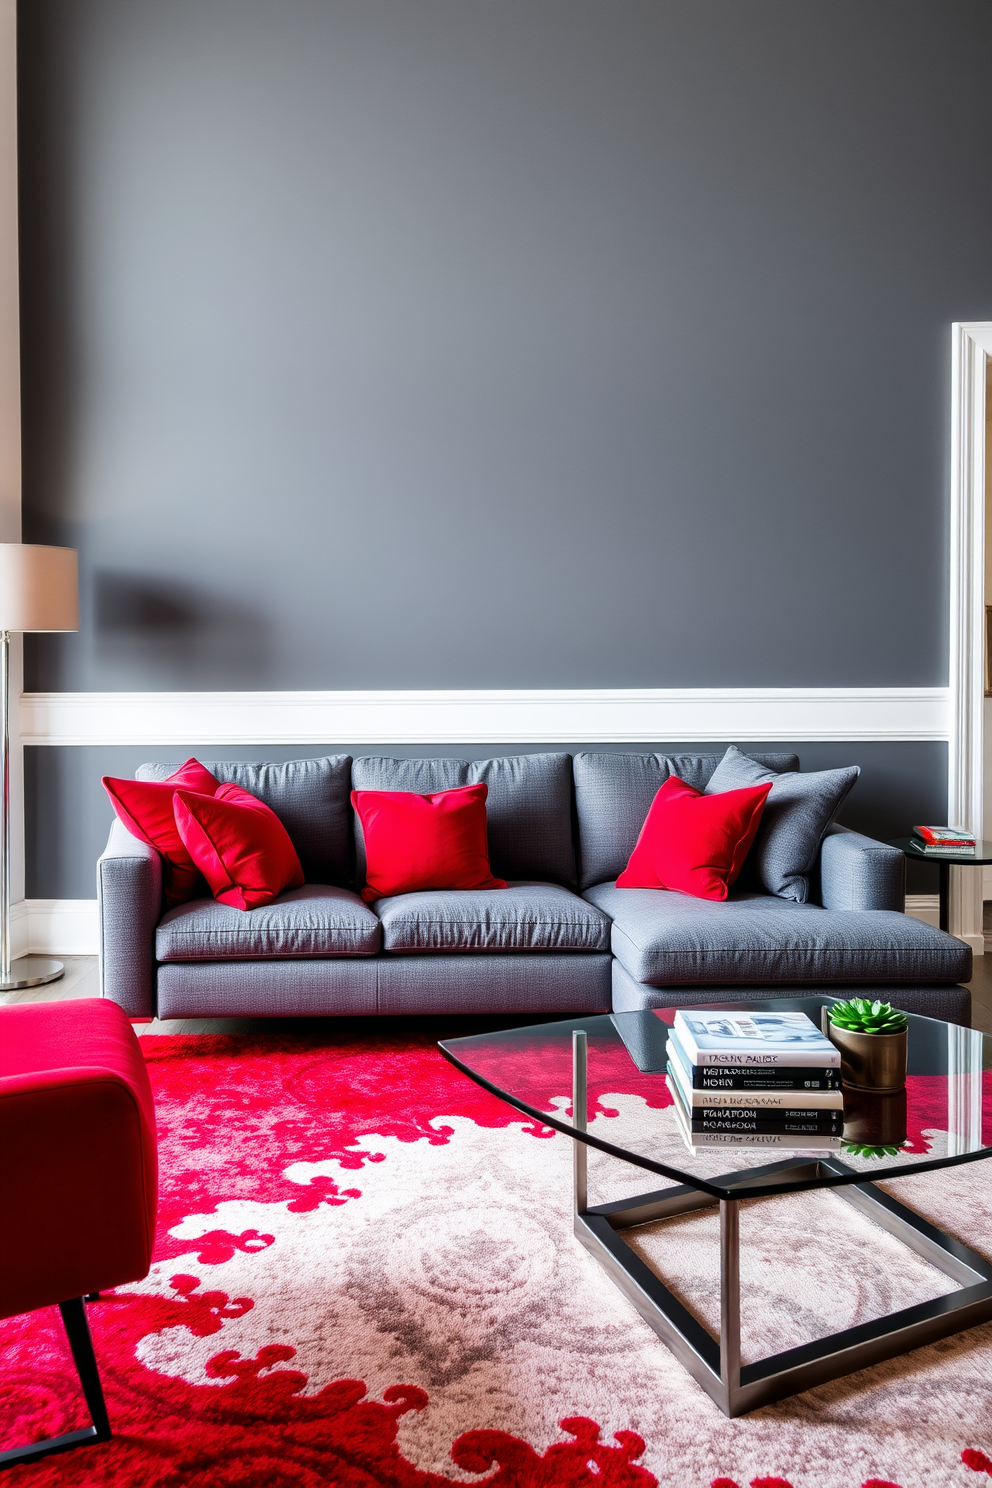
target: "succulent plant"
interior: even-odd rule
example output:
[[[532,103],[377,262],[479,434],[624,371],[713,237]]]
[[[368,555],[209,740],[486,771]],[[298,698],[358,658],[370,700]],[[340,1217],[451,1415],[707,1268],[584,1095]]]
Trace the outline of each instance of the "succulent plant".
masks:
[[[908,1021],[905,1013],[892,1007],[891,1003],[858,998],[836,1002],[829,1007],[828,1014],[831,1023],[841,1029],[849,1032],[873,1034],[897,1034],[906,1030]]]
[[[873,1145],[854,1142],[844,1142],[842,1149],[845,1153],[867,1159],[876,1159],[884,1157],[897,1156],[901,1148],[895,1145]]]

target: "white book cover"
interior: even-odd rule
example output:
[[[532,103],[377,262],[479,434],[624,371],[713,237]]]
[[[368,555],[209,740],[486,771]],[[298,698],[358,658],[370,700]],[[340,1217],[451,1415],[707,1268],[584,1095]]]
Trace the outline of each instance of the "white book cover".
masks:
[[[840,1052],[805,1013],[680,1008],[675,1014],[674,1031],[691,1064],[771,1065],[839,1067]]]
[[[787,1117],[797,1110],[824,1111],[843,1111],[843,1096],[841,1091],[746,1091],[734,1090],[716,1091],[694,1088],[690,1085],[679,1059],[674,1057],[670,1062],[669,1068],[685,1105],[692,1108],[766,1110],[771,1117],[780,1114]]]

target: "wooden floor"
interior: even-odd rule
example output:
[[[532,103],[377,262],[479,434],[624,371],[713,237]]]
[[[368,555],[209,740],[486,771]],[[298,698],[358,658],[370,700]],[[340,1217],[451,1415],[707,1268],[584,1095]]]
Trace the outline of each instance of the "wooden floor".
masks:
[[[99,996],[96,957],[65,957],[66,974],[62,979],[45,987],[0,995],[0,1005],[31,1001],[57,1001]],[[135,1030],[141,1037],[152,1034],[229,1033],[263,1031],[274,1026],[272,1020],[257,1018],[229,1019],[212,1019],[154,1020],[150,1023],[135,1025]],[[974,975],[970,985],[973,1001],[972,1026],[992,1035],[992,937],[987,942],[987,954],[974,960]],[[280,1026],[292,1026],[291,1020],[280,1020]]]

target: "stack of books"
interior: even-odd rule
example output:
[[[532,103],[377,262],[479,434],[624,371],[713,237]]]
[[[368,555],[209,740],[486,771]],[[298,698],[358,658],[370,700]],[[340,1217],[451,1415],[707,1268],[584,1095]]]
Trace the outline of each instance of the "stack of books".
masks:
[[[684,1139],[693,1148],[727,1145],[839,1150],[844,1125],[839,1051],[803,1012],[726,1011],[679,1008],[668,1036],[667,1080]]]
[[[960,856],[976,852],[976,836],[961,827],[942,827],[926,825],[918,825],[913,827],[913,842],[916,849],[930,855]]]

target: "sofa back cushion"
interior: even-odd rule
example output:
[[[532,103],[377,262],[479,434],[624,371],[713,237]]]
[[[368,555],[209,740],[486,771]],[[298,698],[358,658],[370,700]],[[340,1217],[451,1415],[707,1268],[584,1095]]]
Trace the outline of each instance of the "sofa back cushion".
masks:
[[[532,754],[473,761],[443,758],[411,759],[371,756],[355,758],[352,763],[352,784],[356,790],[412,791],[423,795],[479,782],[487,784],[488,841],[492,874],[503,879],[531,879],[575,886],[575,870],[571,817],[571,760],[568,754]],[[355,816],[355,836],[358,882],[364,882],[365,865],[361,826]]]
[[[624,870],[657,791],[669,775],[674,775],[703,792],[723,754],[683,754],[677,755],[622,753],[610,754],[579,753],[573,758],[573,765],[579,846],[579,886],[582,890],[599,883],[615,880]],[[750,757],[776,771],[797,770],[800,764],[794,754],[755,754]]]
[[[350,886],[354,880],[352,813],[350,804],[351,756],[340,755],[293,761],[282,764],[208,763],[206,767],[223,783],[234,783],[268,805],[285,827],[298,856],[307,882]],[[138,780],[163,780],[177,767],[170,764],[144,764],[135,772]]]

